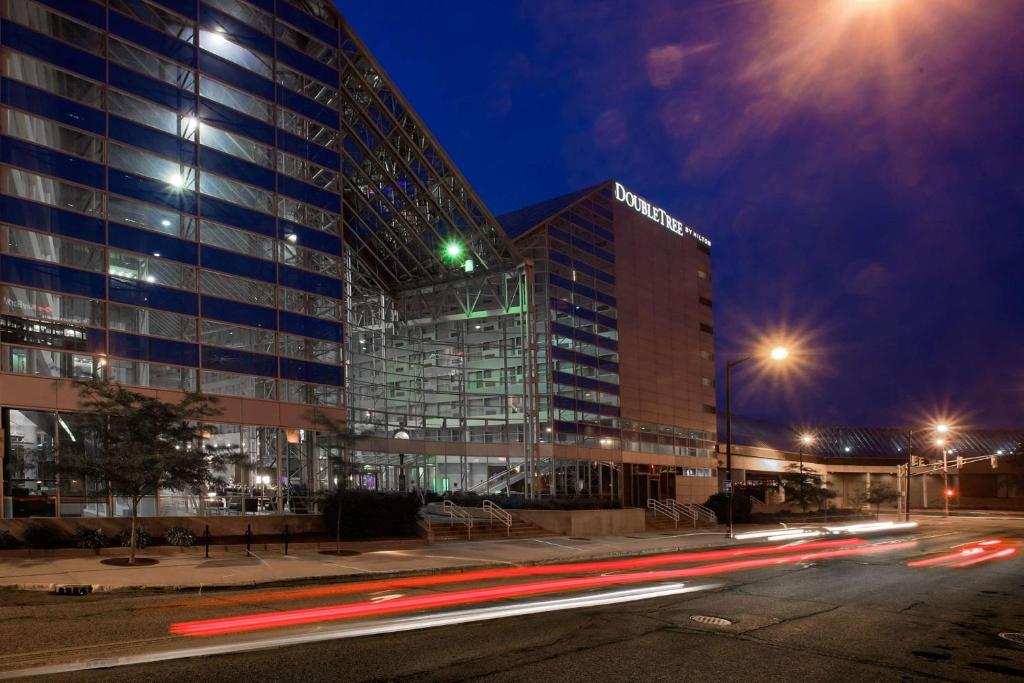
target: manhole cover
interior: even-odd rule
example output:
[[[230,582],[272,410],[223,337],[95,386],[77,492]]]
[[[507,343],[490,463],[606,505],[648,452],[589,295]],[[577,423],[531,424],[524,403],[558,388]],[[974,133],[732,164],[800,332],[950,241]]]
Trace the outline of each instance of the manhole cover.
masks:
[[[1016,632],[1005,632],[999,634],[999,637],[1010,641],[1020,645],[1024,645],[1024,633]]]
[[[733,622],[727,619],[719,617],[704,615],[691,615],[690,619],[696,622],[709,625],[720,626],[727,626],[732,624]]]

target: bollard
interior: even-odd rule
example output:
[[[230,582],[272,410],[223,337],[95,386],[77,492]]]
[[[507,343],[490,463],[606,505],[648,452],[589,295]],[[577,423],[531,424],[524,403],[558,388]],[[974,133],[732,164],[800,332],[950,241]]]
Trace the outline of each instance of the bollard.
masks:
[[[246,548],[247,556],[251,556],[251,541],[252,535],[251,528],[251,524],[247,524],[247,528],[245,533],[246,541]]]
[[[289,528],[288,524],[285,524],[284,529],[284,555],[288,555],[289,535]]]
[[[209,557],[210,545],[211,536],[209,528],[209,525],[206,524],[203,536],[205,545],[205,556],[208,560]]]

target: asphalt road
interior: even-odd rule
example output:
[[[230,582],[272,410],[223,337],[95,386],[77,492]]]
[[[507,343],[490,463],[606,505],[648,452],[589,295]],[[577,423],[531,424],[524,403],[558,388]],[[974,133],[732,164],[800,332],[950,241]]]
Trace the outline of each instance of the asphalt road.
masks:
[[[908,535],[869,538],[873,551],[721,573],[624,586],[602,587],[439,609],[464,615],[490,608],[539,603],[537,614],[378,635],[327,640],[262,650],[47,676],[47,680],[104,681],[275,680],[558,680],[827,681],[950,680],[962,681],[1017,680],[1024,676],[1024,646],[999,637],[1000,632],[1024,632],[1024,524],[1016,520],[931,520]],[[224,645],[230,651],[273,636],[332,638],[339,624],[334,621],[210,637],[182,637],[168,633],[174,623],[306,608],[446,595],[469,589],[508,586],[552,577],[527,577],[440,586],[370,590],[344,595],[303,596],[302,588],[193,595],[95,595],[75,599],[31,594],[0,594],[0,672],[34,666],[183,648]],[[598,598],[614,592],[684,584],[698,592],[571,610],[551,601]],[[964,567],[949,566],[963,557],[930,566],[907,566],[911,562],[962,552],[982,539],[1002,538],[1000,547],[1019,547],[1015,555]],[[671,571],[735,560],[712,558],[653,567]],[[694,622],[693,615],[717,616],[732,623],[717,625]],[[389,623],[390,616],[348,621],[359,625]],[[437,609],[415,612],[422,620],[438,613]],[[623,573],[595,571],[591,576]]]

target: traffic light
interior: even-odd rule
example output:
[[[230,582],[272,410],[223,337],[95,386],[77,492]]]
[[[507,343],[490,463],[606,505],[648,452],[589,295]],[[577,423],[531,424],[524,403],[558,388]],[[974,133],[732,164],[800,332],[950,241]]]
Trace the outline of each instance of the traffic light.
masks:
[[[960,469],[962,468],[964,464],[964,460],[963,456],[957,456],[956,461],[956,466],[959,470]]]
[[[997,456],[993,455],[994,456],[990,456],[990,463],[992,468],[998,468]]]
[[[953,497],[955,493],[953,489],[946,489],[946,496],[949,498]]]

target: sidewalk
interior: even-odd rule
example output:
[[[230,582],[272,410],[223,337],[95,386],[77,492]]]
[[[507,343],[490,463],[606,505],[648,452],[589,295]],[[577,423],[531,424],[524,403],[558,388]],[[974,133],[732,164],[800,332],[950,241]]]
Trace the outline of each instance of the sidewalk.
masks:
[[[180,552],[140,552],[138,556],[159,559],[159,564],[143,567],[117,567],[101,564],[101,560],[112,555],[72,557],[41,553],[29,556],[0,555],[0,589],[52,591],[60,584],[90,584],[94,591],[165,590],[200,590],[204,588],[241,588],[263,585],[377,576],[419,574],[500,566],[518,566],[564,561],[575,561],[725,546],[740,543],[727,538],[722,530],[682,531],[678,533],[655,533],[589,538],[558,537],[437,543],[430,545],[416,539],[341,544],[342,550],[353,554],[344,556],[323,554],[311,543],[291,547],[286,557],[281,546],[270,546],[268,550],[256,550],[248,557],[244,548],[211,550],[208,560],[202,547]],[[333,549],[333,544],[321,544],[321,549]]]

